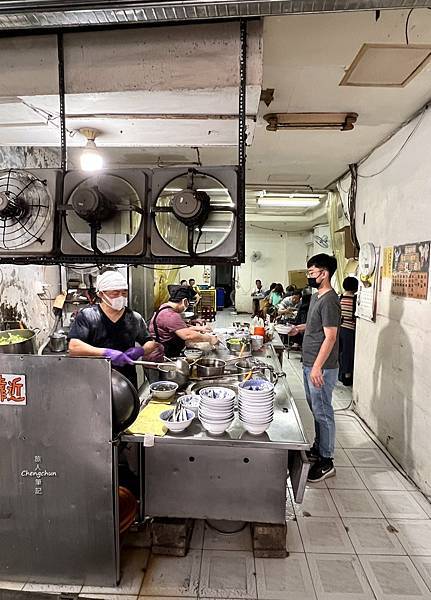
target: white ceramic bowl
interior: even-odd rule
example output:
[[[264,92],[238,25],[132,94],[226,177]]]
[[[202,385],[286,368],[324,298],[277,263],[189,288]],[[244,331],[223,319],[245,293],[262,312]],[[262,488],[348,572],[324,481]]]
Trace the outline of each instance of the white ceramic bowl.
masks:
[[[227,430],[231,423],[232,423],[233,419],[227,421],[215,423],[216,422],[210,422],[200,419],[203,426],[207,432],[213,435],[221,435]]]
[[[193,420],[195,416],[194,412],[187,409],[187,420],[179,422],[172,422],[168,420],[173,412],[173,408],[168,410],[164,411],[160,414],[160,419],[169,430],[173,432],[181,432],[185,430],[189,426]]]
[[[209,387],[203,388],[199,391],[199,395],[204,399],[218,404],[227,402],[228,403],[234,399],[236,395],[234,391],[228,388],[222,387],[214,387]]]
[[[225,422],[230,420],[234,418],[234,414],[233,412],[229,413],[225,413],[219,416],[214,416],[214,415],[201,410],[199,410],[198,416],[204,420],[208,422]]]
[[[153,396],[153,397],[161,399],[167,399],[172,397],[176,392],[178,388],[178,384],[174,382],[168,381],[158,381],[150,385],[150,390]]]
[[[261,393],[261,392],[265,393],[270,392],[274,390],[274,385],[267,380],[263,379],[255,378],[257,379],[251,379],[240,384],[239,389],[240,394],[243,390],[247,393]]]
[[[243,422],[243,424],[245,428],[250,434],[255,435],[260,435],[264,433],[269,427],[270,423],[266,424],[255,424],[247,422]]]

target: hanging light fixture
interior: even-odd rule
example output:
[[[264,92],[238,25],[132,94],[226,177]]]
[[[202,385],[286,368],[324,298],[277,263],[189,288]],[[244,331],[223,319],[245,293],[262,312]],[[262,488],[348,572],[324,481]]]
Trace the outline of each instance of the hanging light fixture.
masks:
[[[100,132],[98,130],[89,128],[83,128],[78,131],[87,139],[86,145],[80,156],[80,166],[83,171],[96,171],[102,169],[103,165],[103,158],[97,148],[95,141]]]

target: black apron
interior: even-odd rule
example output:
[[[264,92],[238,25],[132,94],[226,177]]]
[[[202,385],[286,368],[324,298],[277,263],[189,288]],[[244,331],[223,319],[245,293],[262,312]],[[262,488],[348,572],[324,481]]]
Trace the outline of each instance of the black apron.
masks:
[[[165,342],[161,342],[158,329],[157,322],[157,318],[161,311],[166,310],[166,309],[173,310],[170,306],[165,306],[158,309],[155,314],[152,322],[154,330],[155,336],[156,341],[160,343],[164,346],[165,356],[171,358],[178,357],[181,353],[185,346],[185,341],[178,336],[174,333],[173,338]]]

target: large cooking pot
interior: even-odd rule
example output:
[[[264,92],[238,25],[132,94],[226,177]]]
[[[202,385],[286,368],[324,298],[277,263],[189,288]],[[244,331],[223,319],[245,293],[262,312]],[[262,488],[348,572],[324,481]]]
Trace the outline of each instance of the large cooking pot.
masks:
[[[111,374],[112,408],[112,414],[113,432],[118,433],[124,430],[135,421],[139,413],[140,407],[139,397],[137,391],[131,382],[123,375],[114,369],[112,369]]]
[[[0,353],[9,354],[36,354],[36,346],[35,342],[38,331],[35,331],[27,329],[13,329],[0,332],[0,340],[8,339],[10,335],[18,335],[24,338],[22,342],[4,344],[0,344]]]
[[[225,361],[219,359],[213,358],[200,358],[196,363],[196,371],[198,377],[215,377],[223,375],[226,365]]]

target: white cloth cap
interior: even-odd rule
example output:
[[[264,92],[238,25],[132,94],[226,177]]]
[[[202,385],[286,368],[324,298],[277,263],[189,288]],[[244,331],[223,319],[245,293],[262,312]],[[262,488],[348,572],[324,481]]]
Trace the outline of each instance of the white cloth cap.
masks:
[[[97,277],[96,290],[98,292],[103,291],[128,290],[128,284],[126,279],[119,271],[107,271]]]

